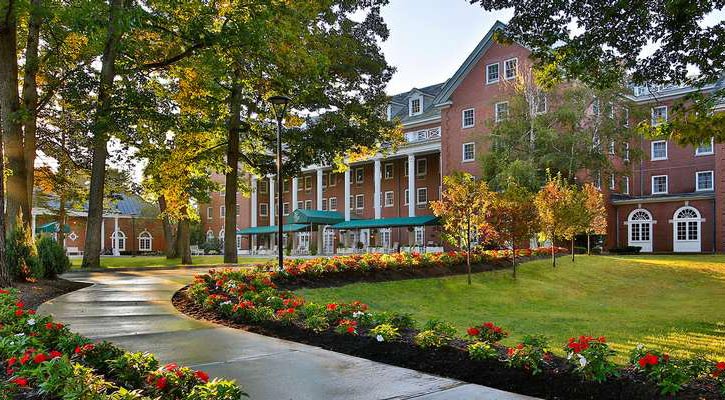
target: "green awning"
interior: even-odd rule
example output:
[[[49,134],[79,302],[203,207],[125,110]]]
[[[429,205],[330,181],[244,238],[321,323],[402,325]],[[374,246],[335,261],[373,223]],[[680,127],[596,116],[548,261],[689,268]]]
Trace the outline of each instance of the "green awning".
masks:
[[[237,235],[251,235],[270,234],[274,234],[278,232],[278,226],[259,226],[257,227],[251,227],[242,229],[237,231]],[[283,232],[295,232],[304,231],[309,229],[309,225],[303,224],[286,224],[282,226],[283,228]]]
[[[357,220],[344,221],[332,226],[333,229],[356,229],[379,228],[402,227],[408,227],[432,225],[439,225],[439,221],[438,217],[431,215],[426,216],[404,217],[373,219]]]
[[[311,210],[305,209],[297,209],[292,214],[290,218],[292,223],[297,224],[327,225],[332,225],[344,221],[344,216],[338,212],[334,211]]]
[[[38,227],[36,227],[35,232],[36,234],[45,233],[55,233],[59,231],[58,226],[59,228],[59,223],[57,222],[52,222],[44,224]],[[69,225],[65,224],[63,227],[63,232],[66,233],[70,233],[70,229]]]

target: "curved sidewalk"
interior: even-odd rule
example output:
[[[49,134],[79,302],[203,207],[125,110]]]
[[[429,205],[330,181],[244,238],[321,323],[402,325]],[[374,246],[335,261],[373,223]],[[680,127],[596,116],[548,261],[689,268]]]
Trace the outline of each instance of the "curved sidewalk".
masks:
[[[209,372],[213,376],[223,376],[237,380],[252,399],[487,399],[508,400],[531,399],[524,396],[345,355],[315,347],[220,326],[204,321],[197,321],[178,312],[170,302],[173,293],[190,281],[192,276],[200,270],[171,270],[117,271],[99,272],[73,272],[63,275],[66,279],[90,282],[95,285],[59,297],[42,305],[39,310],[42,314],[52,314],[56,320],[70,325],[73,331],[95,339],[109,340],[130,351],[152,351],[162,363],[174,361]]]

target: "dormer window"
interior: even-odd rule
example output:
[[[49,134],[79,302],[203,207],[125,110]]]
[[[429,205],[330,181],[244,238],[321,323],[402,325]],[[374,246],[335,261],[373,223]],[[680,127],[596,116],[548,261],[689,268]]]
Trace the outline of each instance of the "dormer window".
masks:
[[[422,113],[422,111],[423,103],[422,105],[423,100],[422,96],[418,96],[418,97],[411,98],[409,101],[409,115],[412,116],[418,115]]]

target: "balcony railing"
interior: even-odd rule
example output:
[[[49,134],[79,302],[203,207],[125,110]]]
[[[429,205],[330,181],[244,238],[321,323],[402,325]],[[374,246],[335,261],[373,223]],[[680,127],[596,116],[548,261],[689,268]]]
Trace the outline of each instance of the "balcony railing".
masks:
[[[440,139],[441,135],[441,130],[440,126],[435,128],[432,128],[415,131],[409,132],[406,133],[406,141],[410,143],[429,141],[428,140]]]

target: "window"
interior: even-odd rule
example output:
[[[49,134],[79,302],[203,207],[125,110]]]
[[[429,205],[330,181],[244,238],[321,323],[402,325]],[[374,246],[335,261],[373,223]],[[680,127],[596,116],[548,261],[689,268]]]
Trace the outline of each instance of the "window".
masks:
[[[308,175],[304,177],[304,188],[305,192],[310,192],[312,188],[312,182],[311,178],[313,178],[309,175]]]
[[[269,211],[269,207],[267,203],[260,203],[259,206],[259,212],[260,216],[268,216]]]
[[[425,238],[425,227],[421,226],[417,227],[415,227],[415,245],[421,246],[424,244]]]
[[[668,193],[668,175],[660,175],[658,176],[652,176],[652,194],[664,194]]]
[[[428,200],[428,192],[426,187],[422,187],[424,188],[417,188],[416,191],[417,192],[416,203],[419,206],[427,206]]]
[[[207,207],[207,218],[209,219],[213,219],[213,208],[211,207]]]
[[[713,171],[701,171],[696,173],[696,191],[706,191],[714,189],[714,184]]]
[[[699,241],[699,226],[701,221],[699,213],[693,207],[684,207],[676,213],[674,220],[676,224],[676,236],[678,241]]]
[[[332,197],[328,199],[328,207],[330,211],[336,211],[337,209],[337,199],[336,197]]]
[[[311,210],[312,208],[312,200],[305,200],[304,204],[304,208],[307,210]]]
[[[409,174],[409,164],[407,161],[403,163],[404,167],[404,175],[406,178]]]
[[[297,204],[296,209],[303,209],[304,207],[304,202],[302,201],[298,201]]]
[[[328,179],[329,177],[327,173],[323,173],[322,178],[322,189],[327,188],[328,184]]]
[[[668,111],[667,106],[660,106],[658,107],[653,107],[651,111],[651,125],[656,126],[664,122],[668,122]]]
[[[267,194],[268,192],[269,187],[269,183],[267,180],[263,180],[259,182],[259,190],[261,194]]]
[[[535,114],[543,114],[547,112],[547,98],[545,93],[541,92],[539,92],[536,97],[535,100],[534,108]]]
[[[508,118],[508,109],[509,103],[506,101],[502,102],[499,102],[495,104],[495,122],[500,122]]]
[[[697,147],[696,150],[695,155],[698,156],[706,155],[710,155],[714,154],[714,140],[712,137],[709,142],[710,143],[705,143]]]
[[[206,233],[206,239],[209,240],[214,239],[214,234],[212,230],[208,230]]]
[[[326,198],[323,198],[322,201],[321,207],[323,211],[327,211],[328,206],[328,202]]]
[[[623,176],[622,179],[621,186],[622,184],[622,193],[628,195],[629,195],[629,186],[630,180],[628,176]]]
[[[364,168],[362,167],[358,168],[357,167],[355,171],[355,175],[356,183],[358,183],[359,184],[364,182]]]
[[[393,207],[394,205],[394,192],[392,191],[386,191],[384,194],[384,207]]]
[[[394,164],[392,163],[387,163],[385,164],[384,165],[384,179],[389,180],[389,179],[393,179],[394,175]]]
[[[593,101],[591,106],[592,112],[593,115],[598,117],[600,114],[600,102],[598,98],[595,98]]]
[[[329,183],[328,181],[329,186],[336,186],[337,174],[330,172],[329,177]]]
[[[404,205],[408,205],[409,203],[409,189],[405,189],[404,192]]]
[[[382,228],[384,229],[379,229],[379,232],[381,241],[381,245],[385,248],[390,248],[391,246],[391,228]]]
[[[117,250],[121,251],[125,251],[126,247],[126,236],[124,232],[119,230],[118,231],[114,231],[111,236],[112,244]],[[116,242],[117,243],[117,247],[115,247]]]
[[[616,187],[616,178],[614,174],[611,174],[610,177],[610,181],[609,188],[610,190],[614,190]]]
[[[623,108],[622,111],[622,125],[625,127],[629,127],[629,109],[627,108]]]
[[[284,216],[288,216],[290,213],[290,204],[286,202],[284,203],[283,204],[283,210],[282,212]]]
[[[601,173],[597,171],[594,184],[596,188],[601,190]]]
[[[301,186],[299,180],[300,178],[295,178],[298,179],[297,187],[297,191],[299,192],[304,190],[304,178],[301,178],[302,179],[302,183]]]
[[[610,140],[609,147],[609,153],[610,155],[614,155],[615,153],[615,147],[616,145],[614,140]]]
[[[352,195],[350,195],[349,198],[349,207],[351,210],[355,209],[355,197]]]
[[[359,210],[365,209],[364,208],[364,194],[359,194],[355,196],[355,208]]]
[[[139,234],[138,241],[138,247],[139,251],[152,251],[152,239],[153,241],[152,235],[147,231],[145,230]]]
[[[423,99],[420,96],[415,98],[411,98],[409,101],[409,116],[413,116],[418,115],[422,113],[422,103]]]
[[[608,106],[609,116],[610,119],[614,119],[615,115],[615,108],[613,103],[612,102],[608,102]]]
[[[225,206],[220,206],[220,217],[223,218],[225,217],[226,213],[226,211]]]
[[[219,240],[223,242],[224,241],[225,231],[224,229],[221,229],[218,236]]]
[[[289,191],[290,182],[288,179],[284,179],[283,182],[283,187],[282,189],[283,193],[288,193]]]
[[[469,143],[465,143],[463,144],[462,159],[463,162],[467,162],[474,161],[475,159],[475,143],[471,142]]]
[[[515,58],[504,61],[504,76],[506,80],[514,79],[516,77],[517,73],[517,60],[518,59]]]
[[[495,83],[499,81],[499,63],[493,63],[495,64],[490,64],[486,66],[486,84],[490,84]]]
[[[240,235],[236,235],[236,242],[237,250],[242,250],[242,236]]]
[[[632,212],[629,218],[630,237],[630,241],[635,242],[645,241],[644,242],[650,241],[651,235],[650,237],[651,231],[652,219],[648,211],[640,209]]]
[[[427,159],[423,158],[416,160],[416,174],[418,177],[422,177],[427,175]]]
[[[629,161],[629,157],[630,153],[629,152],[630,148],[629,147],[629,143],[625,143],[625,152],[624,159],[625,161]]]
[[[663,140],[659,141],[653,141],[651,144],[651,161],[661,160],[665,160],[668,158],[667,145],[667,141]]]
[[[470,128],[474,127],[475,123],[475,111],[472,107],[471,109],[467,109],[462,111],[462,128]]]

